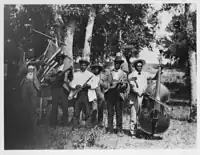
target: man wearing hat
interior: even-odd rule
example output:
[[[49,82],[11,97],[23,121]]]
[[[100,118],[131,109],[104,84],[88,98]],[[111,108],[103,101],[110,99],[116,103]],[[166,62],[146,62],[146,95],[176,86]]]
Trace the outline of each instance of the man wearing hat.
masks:
[[[23,74],[24,76],[24,77],[20,84],[22,93],[22,97],[23,103],[27,110],[28,111],[26,111],[28,115],[27,118],[29,117],[34,124],[35,124],[37,120],[36,119],[36,110],[39,105],[38,91],[40,90],[40,83],[37,76],[37,71],[36,64],[34,62],[30,62],[25,68],[24,67],[20,74]]]
[[[94,77],[96,76],[93,73],[87,70],[88,65],[90,64],[88,60],[84,58],[83,58],[79,60],[80,68],[81,69],[74,73],[74,77],[72,81],[69,83],[70,89],[71,87],[71,92],[70,94],[74,92],[76,90],[82,88],[80,92],[77,95],[73,96],[77,99],[76,100],[74,108],[73,129],[77,128],[78,122],[79,124],[80,113],[83,109],[85,113],[85,118],[87,122],[91,119],[89,119],[90,117],[89,102],[92,102],[97,99],[96,93],[95,90],[98,86],[98,81],[97,83]],[[84,87],[81,86],[85,85],[84,86]],[[95,111],[93,111],[94,113],[95,113]],[[89,81],[87,80],[90,79]]]
[[[50,86],[51,94],[52,98],[51,102],[52,104],[52,108],[50,116],[50,126],[54,129],[55,129],[57,124],[58,108],[59,102],[61,99],[61,105],[60,105],[63,111],[63,115],[62,122],[63,126],[68,126],[68,101],[67,97],[68,93],[66,89],[62,86],[64,85],[65,74],[62,74],[64,65],[63,63],[64,57],[57,57],[57,61],[58,63],[57,67],[53,68],[46,76],[45,74],[45,80]]]
[[[131,108],[130,128],[130,132],[133,137],[136,133],[137,125],[137,113],[142,103],[143,99],[143,95],[142,95],[145,91],[148,85],[148,79],[149,79],[153,80],[157,78],[156,77],[155,75],[152,75],[147,72],[143,72],[142,69],[146,62],[142,59],[137,59],[132,62],[132,66],[136,69],[133,72],[128,75],[128,78],[130,82],[131,88],[130,94],[129,96]]]
[[[103,127],[103,112],[105,104],[105,101],[103,89],[106,88],[107,90],[107,85],[106,85],[107,83],[105,74],[103,74],[103,66],[101,64],[97,63],[92,65],[91,64],[91,69],[92,69],[95,76],[97,83],[98,81],[98,86],[95,90],[97,95],[98,105],[98,122],[99,126]]]
[[[115,60],[114,61],[114,68],[111,72],[112,80],[110,87],[110,88],[105,94],[105,98],[107,103],[108,115],[108,134],[113,133],[113,122],[114,110],[115,108],[116,116],[116,124],[117,132],[118,136],[122,136],[123,132],[122,127],[122,113],[124,98],[123,94],[127,88],[127,83],[124,81],[127,80],[127,74],[123,71],[120,69],[122,63],[124,62],[120,56],[116,56]]]

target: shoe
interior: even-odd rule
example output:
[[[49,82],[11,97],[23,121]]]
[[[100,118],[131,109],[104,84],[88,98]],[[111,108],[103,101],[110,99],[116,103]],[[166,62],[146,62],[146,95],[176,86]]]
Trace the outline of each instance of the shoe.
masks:
[[[98,124],[98,127],[103,128],[104,126],[103,127],[103,122],[101,120]]]
[[[87,117],[86,121],[85,119],[85,124],[92,124],[92,117]]]
[[[92,123],[97,121],[97,117],[96,119],[97,115],[97,110],[94,110],[91,115],[92,119],[92,121],[91,119]]]
[[[67,127],[70,126],[69,123],[63,123],[62,125],[63,127]]]
[[[108,130],[106,133],[110,135],[111,134],[113,134],[113,131],[112,130]]]
[[[120,138],[121,137],[124,135],[123,131],[118,131],[117,134]]]

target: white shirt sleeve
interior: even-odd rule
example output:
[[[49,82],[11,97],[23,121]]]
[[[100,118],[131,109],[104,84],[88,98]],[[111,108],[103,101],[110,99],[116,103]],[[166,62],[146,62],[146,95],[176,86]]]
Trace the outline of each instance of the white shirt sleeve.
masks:
[[[79,72],[76,72],[75,71],[73,80],[69,83],[70,87],[75,88],[78,83],[77,84],[78,80]]]

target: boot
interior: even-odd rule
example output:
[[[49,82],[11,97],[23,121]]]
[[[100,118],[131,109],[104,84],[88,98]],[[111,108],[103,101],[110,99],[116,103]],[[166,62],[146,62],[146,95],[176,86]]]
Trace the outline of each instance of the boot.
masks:
[[[73,122],[72,129],[75,130],[78,128],[78,119],[74,117],[73,120]]]

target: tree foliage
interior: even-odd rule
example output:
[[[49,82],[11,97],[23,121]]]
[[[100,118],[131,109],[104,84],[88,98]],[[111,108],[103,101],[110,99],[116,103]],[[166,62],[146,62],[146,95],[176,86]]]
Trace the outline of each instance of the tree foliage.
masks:
[[[171,20],[166,29],[166,31],[170,33],[171,34],[169,38],[165,37],[161,38],[160,42],[164,45],[164,47],[168,49],[164,54],[166,58],[175,59],[178,64],[180,65],[184,65],[188,63],[188,50],[189,48],[195,51],[196,51],[196,11],[192,12],[190,12],[190,14],[191,18],[190,18],[193,28],[193,30],[192,31],[187,29],[186,24],[185,15],[186,14],[182,13],[179,15],[174,15]],[[166,8],[168,10],[173,8],[171,7],[175,7],[175,9],[183,7],[183,5],[182,4],[169,6],[165,4],[163,7],[165,11]]]
[[[101,4],[93,4],[89,5],[75,4],[69,4],[67,5],[58,5],[58,13],[60,17],[58,21],[54,21],[55,11],[52,5],[20,5],[20,7],[15,5],[5,5],[4,9],[5,13],[5,22],[4,26],[5,30],[5,56],[10,57],[8,53],[17,54],[16,46],[20,41],[23,45],[22,46],[26,53],[30,48],[34,48],[35,56],[38,56],[43,53],[47,45],[47,38],[33,32],[31,34],[28,28],[23,25],[27,24],[31,24],[33,28],[45,33],[54,37],[56,33],[56,26],[60,26],[61,32],[61,41],[62,41],[66,26],[67,23],[72,19],[76,21],[76,26],[74,40],[74,55],[77,56],[80,52],[84,45],[85,29],[88,19],[89,12],[91,8],[96,8],[96,15],[93,32],[92,41],[92,58],[104,55],[106,52],[107,56],[114,54],[119,51],[120,45],[133,45],[135,49],[123,49],[132,53],[135,51],[138,53],[144,47],[151,49],[151,43],[155,38],[154,34],[157,21],[156,15],[148,16],[151,5],[147,4],[107,4],[109,5]],[[122,43],[119,45],[119,30],[122,30]]]

